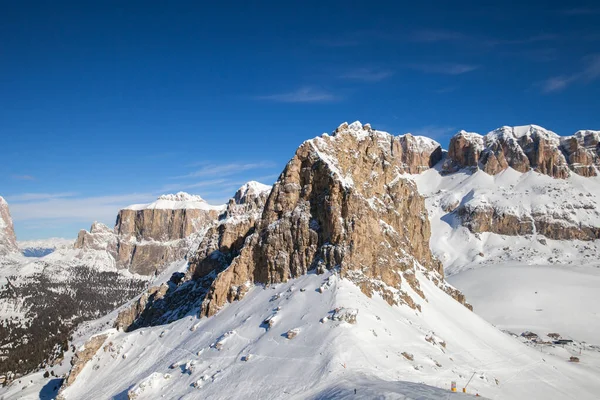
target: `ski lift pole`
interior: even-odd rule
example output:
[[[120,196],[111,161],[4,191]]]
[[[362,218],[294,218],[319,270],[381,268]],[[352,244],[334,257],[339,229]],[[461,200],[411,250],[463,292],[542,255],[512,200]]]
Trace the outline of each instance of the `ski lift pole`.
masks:
[[[476,374],[476,370],[475,373],[474,371],[471,377],[463,389],[463,393],[466,393],[466,389],[475,375]]]

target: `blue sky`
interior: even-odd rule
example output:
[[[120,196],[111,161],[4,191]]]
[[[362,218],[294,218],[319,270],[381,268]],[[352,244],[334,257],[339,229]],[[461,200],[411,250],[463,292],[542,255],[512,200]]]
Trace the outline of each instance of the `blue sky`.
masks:
[[[88,1],[5,2],[0,18],[0,194],[9,201],[19,240],[53,236],[72,237],[96,219],[112,226],[118,209],[132,203],[149,202],[159,194],[183,190],[199,195],[216,204],[225,201],[245,181],[253,179],[272,184],[301,141],[335,129],[343,121],[359,120],[395,134],[410,132],[432,136],[446,147],[450,136],[460,129],[484,133],[503,125],[538,124],[565,136],[579,129],[600,129],[600,7],[592,2],[527,2],[523,4],[480,2],[375,2],[371,1],[231,2]]]

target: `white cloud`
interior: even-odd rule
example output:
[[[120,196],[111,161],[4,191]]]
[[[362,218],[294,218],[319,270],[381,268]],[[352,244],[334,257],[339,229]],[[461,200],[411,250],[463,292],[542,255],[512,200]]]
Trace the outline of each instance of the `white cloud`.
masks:
[[[458,75],[466,73],[471,72],[479,68],[479,66],[470,64],[450,63],[430,63],[426,64],[409,64],[408,67],[421,72],[428,73],[439,74],[454,75]]]
[[[319,103],[332,102],[340,99],[339,97],[325,90],[309,86],[305,86],[293,91],[260,96],[257,96],[256,99],[285,103]]]
[[[338,76],[343,79],[353,80],[367,82],[378,82],[386,79],[393,76],[394,72],[390,70],[375,68],[362,67],[364,68],[356,68],[348,71]]]
[[[14,202],[22,202],[40,200],[48,200],[62,198],[72,197],[78,194],[74,192],[62,192],[60,193],[24,193],[10,196],[6,196],[7,201]]]
[[[79,197],[66,197],[60,194],[49,194],[44,198],[39,198],[33,201],[31,197],[26,195],[14,196],[12,203],[9,203],[10,211],[14,221],[38,220],[51,219],[59,219],[65,221],[92,221],[96,220],[103,221],[114,220],[119,209],[134,203],[140,203],[151,202],[156,198],[156,194],[146,193],[135,193],[105,196]],[[25,202],[17,202],[14,198],[20,199]]]
[[[251,163],[240,163],[218,164],[206,164],[199,169],[183,176],[175,177],[175,179],[206,177],[218,176],[222,177],[234,175],[245,171],[258,169],[269,168],[274,166],[273,162],[268,162]]]
[[[441,126],[433,125],[428,125],[412,130],[411,134],[419,136],[423,136],[428,137],[437,141],[445,136],[450,135],[456,132],[456,128],[452,127]]]
[[[597,80],[600,76],[600,54],[593,54],[595,55],[590,55],[584,58],[585,67],[581,70],[569,75],[558,76],[552,77],[538,84],[541,88],[542,92],[547,93],[557,92],[565,89],[572,84],[578,82],[588,83]]]
[[[445,42],[456,41],[460,41],[464,40],[468,38],[467,36],[459,32],[454,31],[442,30],[423,29],[423,30],[414,31],[410,36],[410,40],[417,42],[426,43]]]

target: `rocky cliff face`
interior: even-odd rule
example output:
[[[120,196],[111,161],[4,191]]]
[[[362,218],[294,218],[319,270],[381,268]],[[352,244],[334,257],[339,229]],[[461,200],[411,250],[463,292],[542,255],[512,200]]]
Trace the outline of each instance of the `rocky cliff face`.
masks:
[[[125,208],[119,212],[114,232],[118,235],[117,256],[117,264],[127,268],[133,272],[147,275],[153,273],[168,263],[184,257],[189,249],[188,239],[194,234],[199,232],[209,226],[211,222],[215,221],[224,210],[224,206],[211,206],[198,196],[193,196],[182,192],[175,195],[160,196],[156,202],[148,205],[136,205]]]
[[[9,210],[8,203],[3,199],[5,198],[0,197],[0,255],[5,255],[11,253],[18,253],[19,251],[14,231],[12,219]]]
[[[224,269],[239,252],[243,245],[245,240],[254,230],[255,222],[261,217],[265,202],[271,190],[271,186],[264,185],[257,182],[249,182],[241,187],[227,203],[225,212],[221,215],[218,221],[214,221],[209,227],[203,237],[194,256],[189,260],[190,266],[187,274],[175,274],[168,283],[150,288],[135,301],[132,306],[121,311],[115,323],[116,327],[123,330],[134,329],[138,327],[163,323],[179,318],[200,304],[210,286],[215,271]]]
[[[419,276],[426,276],[456,299],[466,304],[463,296],[444,282],[441,264],[432,256],[428,245],[430,230],[423,199],[410,179],[405,178],[402,174],[422,171],[435,163],[441,151],[438,144],[428,139],[410,136],[395,137],[357,122],[350,125],[342,124],[335,132],[303,143],[288,164],[270,193],[266,190],[252,201],[250,210],[239,193],[228,203],[227,217],[208,231],[191,263],[187,275],[169,283],[170,287],[165,294],[156,288],[151,296],[159,297],[157,302],[143,295],[144,310],[131,322],[131,310],[125,310],[118,326],[132,329],[141,326],[167,322],[199,306],[201,315],[212,316],[226,303],[241,299],[252,285],[277,283],[306,274],[310,270],[322,272],[328,269],[337,269],[343,277],[351,279],[368,295],[378,293],[391,304],[404,304],[418,309],[414,296],[424,297],[419,284]]]
[[[117,238],[113,230],[104,224],[95,221],[91,226],[90,230],[88,231],[81,229],[77,237],[73,248],[85,250],[107,250],[111,255],[116,256],[117,252]]]
[[[206,230],[225,211],[225,206],[211,206],[200,197],[182,193],[160,196],[154,203],[133,205],[119,211],[115,227],[111,229],[100,223],[94,223],[89,231],[81,230],[74,247],[80,249],[106,250],[115,260],[118,268],[127,268],[131,272],[143,275],[150,275],[160,271],[169,263],[184,258],[198,236],[202,236]]]
[[[531,170],[557,178],[564,179],[570,175],[570,171],[583,176],[597,176],[598,158],[598,141],[599,133],[595,131],[580,131],[569,137],[561,137],[550,131],[535,125],[516,127],[503,127],[495,130],[484,136],[474,133],[460,132],[451,139],[447,158],[443,165],[442,170],[447,173],[452,173],[466,167],[481,169],[492,176],[510,167],[522,173]]]
[[[442,276],[441,264],[431,257],[428,245],[430,230],[423,200],[410,180],[403,178],[401,174],[421,170],[424,157],[415,155],[423,152],[406,151],[402,143],[414,143],[414,138],[396,137],[373,129],[368,125],[354,124],[342,124],[331,136],[327,135],[305,142],[285,168],[268,199],[261,219],[257,222],[254,233],[247,239],[244,247],[228,268],[217,276],[203,305],[202,314],[212,315],[225,303],[240,299],[251,282],[268,284],[283,282],[307,273],[310,269],[321,270],[339,268],[341,275],[353,279],[368,296],[377,291],[392,304],[404,303],[415,306],[410,294],[422,296],[415,273],[420,269]]]

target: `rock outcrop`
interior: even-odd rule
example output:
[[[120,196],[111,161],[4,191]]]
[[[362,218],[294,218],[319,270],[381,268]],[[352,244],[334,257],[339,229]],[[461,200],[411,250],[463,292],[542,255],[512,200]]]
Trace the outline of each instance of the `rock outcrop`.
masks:
[[[93,222],[89,231],[83,229],[79,232],[73,248],[85,250],[105,250],[115,257],[117,253],[117,237],[112,229],[104,224],[97,222]]]
[[[194,234],[201,231],[218,219],[220,214],[224,211],[224,206],[211,206],[200,197],[190,195],[186,193],[161,196],[156,202],[146,205],[134,205],[121,210],[118,215],[115,229],[118,239],[116,260],[118,265],[128,268],[132,272],[147,275],[154,273],[162,266],[185,256],[190,246],[188,239]]]
[[[245,240],[253,231],[255,222],[261,217],[264,205],[272,187],[256,182],[248,182],[239,189],[226,205],[225,211],[218,220],[210,225],[203,237],[194,256],[190,260],[190,267],[187,274],[174,274],[168,283],[150,288],[129,307],[120,312],[114,326],[123,330],[131,330],[138,327],[168,322],[181,317],[195,307],[199,307],[201,302],[209,288],[215,271],[225,268],[239,252],[243,245]]]
[[[93,358],[96,353],[102,346],[109,335],[103,334],[101,335],[93,336],[84,344],[83,348],[78,350],[71,361],[72,367],[63,384],[63,388],[65,388],[72,384],[88,362]]]
[[[368,295],[378,293],[391,304],[405,304],[417,310],[424,295],[419,286],[420,279],[427,277],[452,296],[468,306],[461,294],[444,282],[441,264],[431,254],[429,247],[430,228],[423,200],[412,181],[403,175],[419,172],[435,164],[441,155],[440,145],[427,139],[410,135],[396,137],[356,122],[350,125],[344,123],[331,135],[326,134],[302,144],[273,187],[241,188],[230,201],[222,218],[206,232],[196,254],[190,260],[190,268],[186,275],[171,282],[165,295],[157,301],[152,297],[142,296],[139,302],[123,312],[119,327],[130,330],[143,326],[169,322],[199,307],[203,316],[213,315],[226,303],[241,299],[253,284],[274,284],[305,274],[310,270],[337,269],[342,276],[352,280]]]
[[[241,299],[251,283],[278,283],[305,274],[311,269],[321,270],[337,268],[341,275],[353,280],[367,296],[377,292],[391,304],[406,304],[414,308],[419,308],[413,296],[424,297],[419,287],[418,273],[433,274],[443,281],[443,271],[439,262],[432,257],[429,247],[430,228],[423,200],[412,181],[401,175],[420,169],[420,165],[409,165],[408,160],[421,162],[422,156],[411,156],[402,149],[402,137],[396,137],[356,122],[350,125],[342,124],[331,136],[326,134],[302,144],[275,184],[265,206],[261,219],[257,221],[253,233],[246,238],[244,246],[225,269],[218,273],[203,303],[201,315],[214,315],[225,303]],[[203,269],[202,274],[215,273]]]
[[[75,245],[76,249],[106,250],[114,259],[117,266],[142,275],[151,275],[160,271],[171,262],[184,258],[190,249],[195,246],[211,224],[218,220],[225,210],[225,206],[211,206],[199,196],[195,196],[183,193],[160,196],[154,203],[133,205],[119,211],[114,229],[110,229],[106,225],[95,222],[89,232],[84,230],[80,231]]]
[[[5,255],[11,253],[18,253],[19,251],[14,230],[13,223],[10,213],[8,205],[4,198],[0,196],[0,255]]]
[[[599,131],[580,131],[569,137],[561,137],[550,131],[535,125],[514,127],[502,127],[491,132],[484,136],[474,133],[460,132],[451,139],[449,147],[448,155],[442,167],[442,172],[451,173],[463,168],[481,169],[490,175],[494,175],[510,167],[520,172],[534,171],[557,178],[565,179],[569,176],[571,171],[583,176],[593,176],[597,175],[598,159],[598,143]]]
[[[598,168],[600,165],[599,157],[600,151],[600,131],[581,130],[569,137],[561,138],[561,147],[571,170],[580,175],[587,177],[598,175]]]

